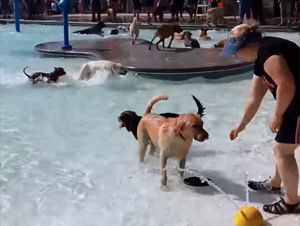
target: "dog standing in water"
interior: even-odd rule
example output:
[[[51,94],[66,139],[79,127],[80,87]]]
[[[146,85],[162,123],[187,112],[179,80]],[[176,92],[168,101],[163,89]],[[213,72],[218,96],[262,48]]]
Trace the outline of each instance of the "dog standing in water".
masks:
[[[166,95],[162,94],[151,99],[146,108],[144,115],[138,124],[137,135],[139,146],[138,151],[140,163],[144,161],[147,146],[150,142],[150,154],[153,154],[156,147],[160,153],[161,183],[163,186],[167,186],[167,176],[166,167],[168,158],[174,157],[180,160],[179,165],[181,169],[185,168],[186,155],[187,155],[194,139],[201,142],[207,140],[209,136],[203,127],[202,115],[195,114],[191,113],[187,114],[179,114],[179,117],[175,118],[166,118],[159,115],[151,113],[151,109],[155,103],[161,100],[167,100],[168,98]],[[182,171],[180,175],[184,175]]]
[[[96,61],[91,61],[84,64],[83,65],[81,68],[79,75],[79,80],[89,80],[92,76],[94,74],[98,71],[109,71],[113,74],[111,75],[126,75],[127,73],[127,71],[124,66],[119,63],[115,63],[110,61],[103,60],[100,60]]]
[[[140,23],[135,16],[133,19],[133,21],[130,25],[130,34],[132,41],[132,45],[134,45],[139,35],[139,23]]]

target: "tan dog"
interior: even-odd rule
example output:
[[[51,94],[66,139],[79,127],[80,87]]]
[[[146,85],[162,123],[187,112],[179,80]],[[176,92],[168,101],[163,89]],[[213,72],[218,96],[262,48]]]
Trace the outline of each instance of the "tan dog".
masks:
[[[204,14],[204,15],[206,18],[206,22],[207,24],[212,23],[215,25],[218,23],[216,22],[222,23],[226,23],[226,21],[224,17],[224,8],[222,7],[218,7],[214,8],[211,8],[207,10]]]
[[[140,32],[139,27],[140,23],[135,16],[133,19],[133,21],[130,25],[129,31],[132,41],[132,45],[134,45],[139,35],[139,30]]]
[[[220,40],[217,44],[214,44],[214,47],[217,48],[223,48],[225,44],[227,39],[222,39],[224,40]]]
[[[165,48],[165,44],[164,40],[169,37],[171,37],[170,43],[169,44],[167,48],[170,48],[172,42],[174,38],[174,33],[178,33],[178,34],[182,32],[183,31],[181,27],[178,25],[161,25],[155,30],[153,39],[151,41],[149,46],[149,50],[151,50],[151,46],[153,42],[156,37],[158,37],[161,39],[156,43],[156,47],[159,51],[160,50],[158,46],[161,42],[163,43],[163,47]]]
[[[212,38],[207,35],[207,31],[209,30],[201,28],[201,33],[199,39],[202,40],[209,40]]]
[[[208,139],[208,133],[203,128],[202,114],[198,115],[192,113],[188,114],[180,114],[178,118],[166,118],[159,115],[150,113],[152,108],[155,103],[161,100],[167,100],[168,98],[166,95],[163,94],[151,99],[146,109],[145,113],[138,126],[137,134],[139,145],[138,152],[140,161],[143,163],[148,143],[150,143],[150,154],[153,154],[155,148],[160,151],[161,182],[163,186],[167,186],[167,176],[166,167],[168,158],[174,157],[180,160],[179,166],[181,170],[185,168],[186,155],[188,154],[193,140],[202,141]],[[181,171],[181,176],[184,174]]]

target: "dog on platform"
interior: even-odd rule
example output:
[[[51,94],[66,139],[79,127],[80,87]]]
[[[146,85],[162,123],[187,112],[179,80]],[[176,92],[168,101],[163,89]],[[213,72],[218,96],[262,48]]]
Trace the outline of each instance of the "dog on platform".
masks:
[[[109,71],[113,76],[120,75],[125,75],[127,74],[127,70],[126,69],[122,64],[104,60],[100,60],[96,61],[90,61],[82,65],[79,75],[79,80],[89,80],[92,76],[94,74],[98,71]]]
[[[196,39],[192,38],[192,33],[188,31],[186,32],[184,32],[184,45],[187,47],[194,48],[192,49],[196,48],[200,48],[200,44],[199,43]]]
[[[100,22],[94,26],[93,27],[82,30],[79,30],[72,33],[85,34],[94,34],[98,35],[103,36],[103,32],[102,29],[107,26],[105,25],[102,21]]]
[[[139,29],[140,31],[139,26],[140,24],[136,17],[135,18],[134,16],[133,21],[130,25],[129,32],[130,30],[130,34],[132,41],[132,45],[134,45],[139,35]]]
[[[158,46],[161,41],[163,44],[164,49],[165,47],[165,39],[171,37],[170,43],[169,44],[167,48],[170,48],[172,42],[174,38],[174,33],[178,33],[179,34],[183,31],[181,27],[178,25],[169,25],[163,24],[165,25],[161,25],[155,30],[154,35],[151,41],[149,46],[149,50],[151,50],[151,46],[153,42],[156,37],[159,37],[160,39],[156,44],[157,51],[158,50],[160,50]]]
[[[166,95],[162,94],[152,98],[147,106],[144,114],[138,125],[137,134],[139,146],[138,149],[138,153],[140,162],[144,162],[145,155],[148,144],[150,143],[150,153],[152,154],[157,149],[160,153],[161,183],[163,186],[167,186],[167,174],[166,167],[168,158],[176,158],[180,160],[179,164],[180,170],[185,168],[186,157],[190,149],[192,143],[194,139],[201,142],[205,141],[209,135],[203,127],[203,123],[201,115],[191,113],[187,114],[181,114],[176,118],[165,118],[160,115],[151,113],[151,109],[155,103],[161,100],[167,100],[168,98]],[[183,176],[183,172],[181,171],[181,176]]]
[[[29,67],[25,67],[23,70],[23,72],[28,78],[32,83],[32,84],[39,83],[57,83],[59,78],[60,77],[66,74],[65,70],[63,68],[59,67],[54,67],[54,71],[49,73],[41,72],[36,72],[30,75],[26,73],[26,69]]]

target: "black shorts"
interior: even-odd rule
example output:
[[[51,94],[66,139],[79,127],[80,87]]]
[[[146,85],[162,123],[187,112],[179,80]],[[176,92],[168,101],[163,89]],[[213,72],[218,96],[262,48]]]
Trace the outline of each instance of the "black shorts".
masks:
[[[284,114],[283,113],[281,126],[274,140],[278,142],[278,143],[299,144],[300,142],[300,102],[294,99],[288,107],[285,113]]]
[[[137,10],[141,10],[141,5],[140,0],[132,0],[132,5],[134,10],[136,11]]]

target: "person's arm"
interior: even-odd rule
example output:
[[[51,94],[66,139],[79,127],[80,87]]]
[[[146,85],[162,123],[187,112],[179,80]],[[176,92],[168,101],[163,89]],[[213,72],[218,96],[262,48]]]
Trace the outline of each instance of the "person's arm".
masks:
[[[276,105],[274,115],[278,117],[282,117],[283,114],[286,110],[288,106],[293,98],[294,97],[296,88],[292,72],[289,68],[287,63],[284,57],[280,55],[275,55],[268,58],[264,65],[264,68],[266,72],[272,79],[277,85],[276,98]]]
[[[253,118],[257,112],[261,103],[263,98],[267,92],[268,88],[262,81],[262,79],[258,76],[254,75],[250,89],[250,92],[247,98],[247,99],[242,118],[240,122],[240,126],[245,127]]]

